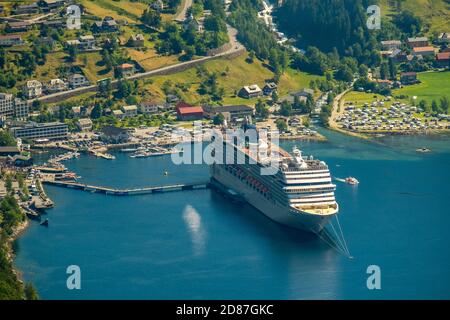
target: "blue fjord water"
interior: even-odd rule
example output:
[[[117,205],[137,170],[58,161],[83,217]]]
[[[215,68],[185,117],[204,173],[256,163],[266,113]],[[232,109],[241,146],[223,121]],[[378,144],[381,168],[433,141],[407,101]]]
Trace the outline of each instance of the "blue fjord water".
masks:
[[[55,208],[48,211],[50,225],[47,229],[34,222],[19,240],[19,250],[15,263],[22,272],[25,280],[33,282],[44,299],[313,299],[351,299],[450,298],[450,203],[450,137],[387,137],[371,143],[324,130],[329,142],[286,142],[282,145],[289,150],[295,143],[305,152],[326,161],[335,177],[355,176],[362,182],[356,187],[339,182],[336,194],[340,207],[340,221],[353,259],[343,256],[316,237],[281,226],[269,220],[250,206],[231,203],[211,190],[203,190],[128,197],[114,197],[46,186],[49,196],[55,201]],[[67,162],[67,166],[82,176],[86,183],[122,188],[208,180],[208,167],[204,165],[176,166],[171,163],[170,156],[142,159],[133,159],[118,153],[115,162],[84,156]],[[66,286],[66,267],[77,264],[81,269],[81,290],[68,290]],[[381,269],[381,290],[367,290],[368,265],[378,265]],[[418,154],[414,150],[424,145],[434,151],[429,154]],[[165,170],[170,171],[168,176],[162,175]]]

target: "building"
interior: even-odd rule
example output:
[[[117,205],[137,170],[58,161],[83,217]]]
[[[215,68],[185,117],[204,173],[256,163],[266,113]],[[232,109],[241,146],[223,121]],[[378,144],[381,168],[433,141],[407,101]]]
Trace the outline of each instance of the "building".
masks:
[[[186,121],[201,120],[203,117],[203,108],[200,106],[196,106],[192,107],[186,107],[177,109],[177,119],[182,121]]]
[[[412,48],[421,47],[425,47],[429,46],[429,41],[427,37],[416,37],[412,38],[408,38],[407,42],[410,47]]]
[[[292,94],[292,96],[300,98],[301,97],[307,98],[309,97],[313,97],[314,95],[314,90],[307,88],[305,88],[301,90]]]
[[[54,93],[64,91],[68,89],[67,83],[60,79],[51,79],[49,83],[46,86],[46,91],[51,94],[52,93]]]
[[[24,92],[26,97],[30,99],[32,99],[38,97],[42,95],[42,90],[43,88],[42,83],[36,80],[29,80],[31,81],[27,81],[26,85],[24,87]]]
[[[389,54],[389,58],[395,60],[393,61],[399,63],[401,62],[405,62],[407,59],[407,54],[401,50],[399,49],[394,49],[390,55]]]
[[[400,80],[403,85],[405,85],[414,84],[419,82],[417,78],[417,73],[415,72],[402,72],[401,75]]]
[[[101,21],[97,21],[93,23],[92,28],[93,33],[107,33],[116,32],[119,30],[118,25],[115,19],[111,17],[107,16]]]
[[[267,96],[271,95],[272,93],[277,91],[277,84],[274,82],[267,82],[263,89],[263,94]]]
[[[68,77],[69,86],[73,89],[85,86],[87,86],[90,84],[86,77],[84,75],[80,74],[72,74]]]
[[[141,102],[139,106],[139,111],[144,114],[154,114],[158,112],[160,110],[164,109],[165,105],[166,104],[162,102],[150,101],[143,101],[145,102]]]
[[[0,35],[0,46],[16,46],[25,44],[20,35]]]
[[[0,157],[4,157],[11,156],[19,155],[20,153],[20,151],[17,146],[0,146]]]
[[[16,7],[13,11],[13,13],[17,15],[22,14],[35,14],[39,12],[39,7],[37,3],[31,3],[33,4],[24,5],[20,5]]]
[[[96,43],[95,39],[93,35],[85,35],[79,37],[79,49],[85,51],[97,50],[96,49]]]
[[[26,120],[29,116],[29,106],[28,101],[17,98],[15,98],[14,101],[14,115],[16,119],[22,120]]]
[[[442,44],[449,44],[450,42],[450,33],[448,32],[443,32],[445,33],[441,33],[438,37],[438,42]]]
[[[205,105],[203,107],[204,113],[207,118],[212,119],[218,114],[220,113],[224,114],[228,112],[229,116],[227,120],[233,121],[247,117],[252,117],[255,110],[251,107],[246,105],[237,105],[217,106]]]
[[[402,44],[400,40],[390,40],[386,41],[381,41],[381,45],[383,50],[390,51],[397,49],[401,49],[400,48]]]
[[[28,31],[31,27],[31,23],[23,21],[18,21],[20,22],[8,22],[5,30],[10,33],[20,32],[24,32]]]
[[[88,131],[92,130],[93,124],[91,119],[89,118],[82,118],[77,121],[77,126],[80,131]]]
[[[38,4],[42,9],[45,12],[50,12],[48,11],[54,10],[60,8],[64,6],[66,2],[66,0],[40,0],[38,3]]]
[[[258,97],[262,95],[262,91],[258,85],[256,84],[254,84],[249,86],[245,86],[240,90],[239,94],[241,97],[249,99],[252,98]]]
[[[8,118],[13,116],[14,114],[14,99],[12,94],[8,93],[0,93],[0,117],[4,119],[4,118]]]
[[[124,117],[130,117],[135,116],[137,115],[137,111],[138,109],[136,105],[130,105],[128,106],[122,106],[121,109],[123,113]]]
[[[106,126],[101,129],[101,133],[100,138],[103,142],[111,144],[125,143],[129,140],[130,136],[126,129],[112,126]]]
[[[145,39],[143,35],[141,34],[138,34],[130,36],[129,41],[128,39],[127,45],[131,47],[144,47],[144,41]]]
[[[29,122],[23,125],[14,127],[10,129],[15,138],[28,139],[46,139],[55,140],[66,139],[68,134],[68,125],[60,122],[42,123]]]
[[[438,53],[436,57],[436,63],[438,66],[443,68],[450,67],[450,52],[440,52],[442,53]]]
[[[46,46],[50,48],[51,50],[55,46],[57,42],[53,38],[49,37],[41,37],[35,40],[36,45],[37,44]]]
[[[133,64],[127,63],[123,63],[125,64],[118,65],[116,70],[121,77],[127,77],[132,76],[135,72],[135,68]]]
[[[425,46],[427,47],[414,47],[413,50],[413,55],[416,56],[420,56],[418,55],[425,56],[434,56],[436,53],[436,51],[434,47],[430,46]]]
[[[65,28],[67,25],[68,24],[64,21],[60,19],[56,19],[52,20],[46,20],[41,23],[41,26],[46,26],[50,28],[58,29]]]
[[[123,119],[125,117],[123,112],[120,110],[114,110],[111,112],[113,116],[119,119]]]

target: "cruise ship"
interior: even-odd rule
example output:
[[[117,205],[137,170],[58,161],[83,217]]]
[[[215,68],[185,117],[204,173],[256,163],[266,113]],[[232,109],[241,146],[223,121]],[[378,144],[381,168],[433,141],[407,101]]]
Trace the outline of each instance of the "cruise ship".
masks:
[[[295,147],[292,155],[277,146],[270,143],[271,162],[276,154],[275,161],[279,168],[273,175],[261,175],[261,169],[268,166],[268,159],[263,159],[259,156],[252,153],[249,144],[233,142],[223,139],[223,148],[217,148],[217,152],[221,152],[216,159],[224,159],[220,163],[216,160],[211,166],[211,185],[229,194],[236,194],[272,220],[284,225],[312,233],[319,233],[339,210],[334,193],[336,187],[332,182],[329,169],[325,162],[309,157],[303,157],[300,150]],[[236,164],[239,157],[245,158],[244,164]]]

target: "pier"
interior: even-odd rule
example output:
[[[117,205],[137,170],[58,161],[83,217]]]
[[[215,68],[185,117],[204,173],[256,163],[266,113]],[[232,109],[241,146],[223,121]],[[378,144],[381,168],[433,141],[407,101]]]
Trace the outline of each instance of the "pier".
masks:
[[[99,193],[108,195],[119,196],[127,196],[149,194],[154,194],[158,193],[180,191],[195,190],[208,189],[210,186],[209,181],[207,182],[180,184],[160,186],[145,187],[141,188],[123,189],[118,189],[107,187],[89,185],[75,182],[53,181],[47,180],[42,182],[51,185],[74,189],[78,190],[87,191],[93,193]]]

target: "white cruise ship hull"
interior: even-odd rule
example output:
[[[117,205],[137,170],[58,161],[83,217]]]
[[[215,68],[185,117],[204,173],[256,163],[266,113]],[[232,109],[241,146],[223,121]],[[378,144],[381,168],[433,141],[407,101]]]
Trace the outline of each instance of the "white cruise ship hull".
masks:
[[[292,208],[288,206],[284,206],[273,202],[263,196],[258,192],[248,186],[231,174],[225,170],[219,165],[214,165],[211,170],[211,177],[224,186],[233,190],[240,194],[247,202],[272,220],[283,225],[304,231],[315,233],[319,233],[334,215],[324,215],[312,214]]]

